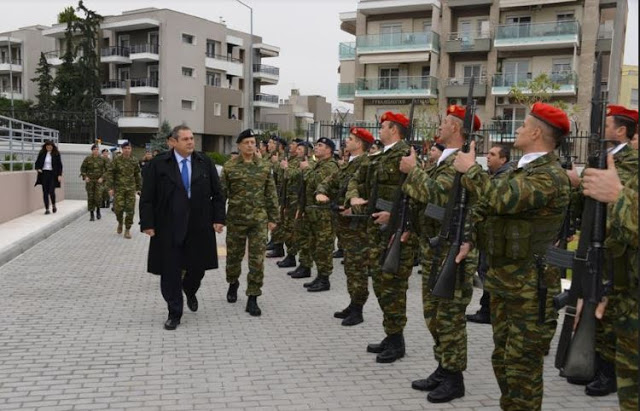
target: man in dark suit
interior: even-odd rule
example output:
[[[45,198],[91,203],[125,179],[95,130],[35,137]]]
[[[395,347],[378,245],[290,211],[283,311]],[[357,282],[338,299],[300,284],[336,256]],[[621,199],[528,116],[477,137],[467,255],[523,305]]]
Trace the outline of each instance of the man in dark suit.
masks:
[[[218,268],[215,232],[222,232],[225,221],[225,202],[216,168],[208,157],[201,153],[194,151],[194,140],[192,131],[186,126],[176,126],[171,133],[172,147],[171,151],[157,155],[149,164],[145,177],[140,202],[141,230],[151,237],[148,259],[148,272],[161,275],[161,292],[168,306],[169,316],[163,327],[168,330],[175,330],[180,322],[183,310],[183,289],[187,299],[187,305],[191,311],[197,311],[198,305],[196,294],[206,269]],[[183,270],[187,271],[183,279],[181,274]]]

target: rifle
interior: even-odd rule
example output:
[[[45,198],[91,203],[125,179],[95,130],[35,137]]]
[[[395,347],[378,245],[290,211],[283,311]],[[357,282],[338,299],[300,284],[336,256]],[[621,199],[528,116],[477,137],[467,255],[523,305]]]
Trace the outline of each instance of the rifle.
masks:
[[[566,298],[567,307],[554,366],[560,369],[561,376],[588,381],[595,376],[595,347],[596,325],[595,309],[606,291],[602,283],[604,269],[606,218],[606,205],[586,196],[581,225],[581,234],[578,247],[567,267],[574,269],[571,287]],[[589,160],[591,166],[600,169],[605,169],[607,152],[604,134],[606,95],[601,89],[602,65],[602,55],[599,53],[596,64],[591,116],[591,139],[598,142],[599,150]],[[577,302],[581,296],[584,300],[580,320],[572,337],[573,325]],[[559,297],[557,303],[563,303]]]
[[[387,248],[384,257],[382,267],[382,271],[394,274],[397,274],[400,268],[400,263],[401,239],[402,235],[408,226],[409,218],[409,195],[402,193],[402,186],[406,178],[404,174],[400,182],[399,191],[401,194],[398,206],[400,211],[399,216],[395,222],[395,228],[391,242]],[[415,104],[415,100],[412,98],[409,115],[409,125],[407,133],[407,139],[410,140],[413,133],[413,121]],[[397,210],[396,206],[391,215]]]
[[[435,256],[432,262],[432,282],[435,277],[433,275],[439,267],[439,251],[444,241],[451,241],[451,246],[432,289],[432,296],[448,299],[452,299],[455,291],[457,274],[461,265],[455,261],[457,255],[464,240],[464,232],[467,209],[467,191],[461,184],[462,173],[456,172],[445,215],[439,235],[430,240],[430,246],[436,250]],[[475,111],[475,102],[473,98],[473,89],[476,76],[472,76],[470,80],[467,102],[463,127],[466,139],[461,150],[464,154],[469,152],[471,139],[473,135],[473,127]],[[455,233],[452,238],[453,229]]]
[[[278,198],[279,196],[279,202],[281,209],[282,218],[284,218],[284,210],[287,205],[287,180],[285,174],[286,170],[279,168],[282,172],[282,181],[281,183]],[[289,157],[289,145],[286,145],[284,151],[284,159],[288,161]],[[280,167],[280,164],[277,165]]]

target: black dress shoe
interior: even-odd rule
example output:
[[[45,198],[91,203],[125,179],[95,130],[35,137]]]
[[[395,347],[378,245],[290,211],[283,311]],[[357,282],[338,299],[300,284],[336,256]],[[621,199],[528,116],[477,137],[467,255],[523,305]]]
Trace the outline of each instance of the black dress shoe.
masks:
[[[333,258],[342,258],[344,257],[344,253],[342,249],[339,249],[334,252],[333,253]]]
[[[463,375],[461,371],[451,372],[443,369],[442,376],[443,374],[443,380],[435,389],[428,394],[427,400],[432,403],[440,403],[449,402],[457,398],[463,397],[465,394]]]
[[[306,278],[311,277],[311,269],[308,267],[300,267],[299,271],[296,273],[291,274],[291,278],[297,279],[302,278]]]
[[[349,304],[346,308],[341,311],[335,312],[334,314],[334,318],[344,319],[348,317],[351,311],[353,304]]]
[[[372,343],[367,345],[367,352],[379,354],[380,353],[385,349],[388,339],[388,337],[386,337],[379,343]]]
[[[227,294],[227,301],[230,303],[235,303],[237,300],[237,291],[239,287],[239,283],[237,280],[235,283],[231,283],[229,286]]]
[[[56,205],[53,205],[52,208],[52,212],[55,213],[57,212],[57,208]]]
[[[278,267],[283,268],[297,267],[296,266],[296,259],[294,255],[289,254],[286,258],[276,263]]]
[[[44,214],[47,215],[51,214],[49,210],[47,208]]]
[[[187,305],[189,309],[193,312],[196,312],[198,309],[198,301],[195,294],[193,295],[186,295]]]
[[[444,378],[443,369],[439,364],[437,369],[430,375],[425,379],[416,380],[412,382],[411,387],[416,390],[423,391],[431,391],[438,387]]]
[[[490,317],[490,315],[491,314],[479,311],[474,314],[466,316],[467,321],[476,323],[485,324],[491,324]]]
[[[389,336],[385,347],[383,351],[376,356],[376,363],[390,363],[394,362],[399,359],[404,357],[405,353],[405,348],[404,339],[402,334],[395,334]]]
[[[247,312],[252,316],[260,316],[261,314],[261,310],[258,305],[257,302],[257,296],[249,296],[248,299],[245,311]]]
[[[314,285],[309,286],[307,289],[308,292],[319,292],[326,291],[330,290],[330,282],[328,277],[323,276],[319,276],[318,275],[319,279]]]
[[[279,243],[281,244],[274,244],[274,248],[266,254],[266,258],[275,258],[284,257],[285,253],[283,244]]]
[[[164,329],[169,330],[175,330],[180,323],[180,319],[170,318],[166,320],[166,321],[164,324]]]

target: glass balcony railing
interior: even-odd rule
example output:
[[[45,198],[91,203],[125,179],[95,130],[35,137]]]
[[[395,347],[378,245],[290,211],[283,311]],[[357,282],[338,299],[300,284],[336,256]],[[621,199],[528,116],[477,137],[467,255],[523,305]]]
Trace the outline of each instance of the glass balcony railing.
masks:
[[[267,103],[278,104],[280,98],[276,95],[260,94],[256,94],[254,98],[255,103],[256,102],[263,102]]]
[[[431,31],[426,32],[404,32],[381,34],[358,36],[356,42],[357,53],[395,50],[411,51],[412,50],[429,50],[434,51],[439,50],[439,35]]]
[[[130,48],[128,47],[113,46],[111,47],[106,47],[101,49],[101,56],[104,57],[116,56],[125,57],[129,57],[130,53]]]
[[[130,79],[130,87],[153,87],[157,88],[159,83],[157,78],[133,78],[135,79]]]
[[[339,59],[342,60],[351,60],[355,59],[356,51],[356,43],[354,42],[343,42],[339,44]]]
[[[355,83],[339,83],[338,86],[338,99],[341,100],[351,100],[354,98],[355,94]]]
[[[493,76],[492,87],[504,87],[508,88],[515,87],[528,88],[529,84],[537,77],[541,74],[535,75],[531,73],[517,72],[511,73],[498,73]],[[557,85],[561,88],[564,86],[575,86],[577,83],[577,74],[573,71],[563,71],[559,72],[544,73],[548,76],[549,80]]]
[[[244,62],[240,59],[231,57],[231,55],[221,55],[209,52],[206,52],[206,57],[212,58],[218,60],[227,61],[235,63],[241,63]]]
[[[578,21],[573,20],[569,21],[564,21],[537,23],[509,24],[497,26],[495,40],[495,46],[503,45],[535,43],[566,42],[573,42],[578,40],[579,33],[580,29]]]
[[[279,68],[277,67],[261,64],[254,64],[253,67],[253,72],[256,73],[261,73],[279,76]]]
[[[435,95],[437,92],[437,78],[430,76],[415,76],[413,77],[396,77],[374,78],[361,78],[357,80],[356,87],[356,93],[361,96],[372,95]]]
[[[125,89],[126,87],[126,81],[124,80],[113,79],[103,82],[101,88],[104,89]]]
[[[8,59],[10,58],[6,57],[2,56],[4,57],[0,57],[0,64],[6,64],[17,65],[21,65],[23,60],[15,58]]]
[[[159,54],[159,45],[157,44],[152,44],[148,43],[146,44],[142,44],[134,45],[130,46],[130,53],[133,54],[138,53],[142,53]]]

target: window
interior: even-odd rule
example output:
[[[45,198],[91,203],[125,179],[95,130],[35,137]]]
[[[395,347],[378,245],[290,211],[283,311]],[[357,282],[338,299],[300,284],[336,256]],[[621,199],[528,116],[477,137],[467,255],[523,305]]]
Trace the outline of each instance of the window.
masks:
[[[195,44],[195,36],[189,34],[183,33],[182,34],[182,42],[188,44]]]
[[[183,110],[195,110],[195,102],[192,100],[182,99],[181,101],[181,105]]]
[[[482,74],[482,64],[475,64],[471,65],[463,65],[463,84],[468,85],[472,76],[475,76],[475,83],[478,84],[480,83],[480,78]]]
[[[630,105],[634,107],[638,107],[638,89],[636,88],[632,88],[631,90]]]
[[[557,59],[553,59],[552,64],[552,73],[556,73],[569,72],[572,70],[572,65],[571,58],[559,58]]]
[[[575,16],[573,12],[564,12],[566,13],[561,13],[557,14],[557,22],[562,22],[573,21],[575,20]]]
[[[182,75],[186,77],[194,77],[194,69],[192,68],[186,67],[182,67]]]
[[[121,67],[117,69],[118,71],[118,79],[122,81],[125,81],[130,79],[130,71],[129,67]]]
[[[531,17],[529,16],[517,16],[513,17],[506,17],[506,24],[513,26],[508,28],[504,33],[506,38],[514,38],[529,37],[530,33]]]
[[[399,68],[381,68],[379,75],[379,89],[388,89],[386,90],[398,89],[399,85]]]
[[[208,86],[221,87],[221,73],[209,71],[207,71],[206,78],[206,83]]]
[[[119,112],[119,113],[123,113],[124,111],[124,100],[120,99],[116,100],[113,100],[112,102],[113,108]]]
[[[214,102],[214,116],[221,116],[221,114],[222,104],[220,103]]]
[[[392,24],[382,24],[380,27],[380,45],[385,46],[389,46],[396,45],[401,43],[402,33],[402,24],[398,23]]]

